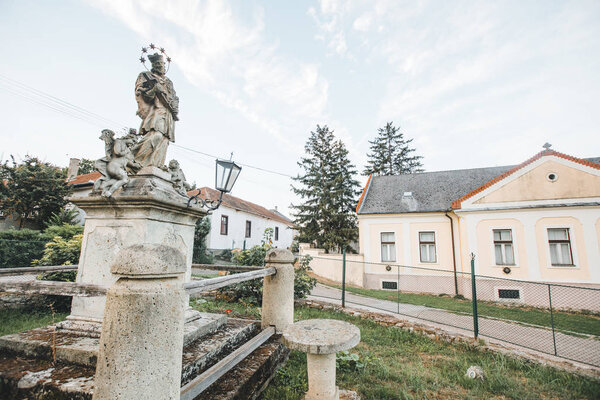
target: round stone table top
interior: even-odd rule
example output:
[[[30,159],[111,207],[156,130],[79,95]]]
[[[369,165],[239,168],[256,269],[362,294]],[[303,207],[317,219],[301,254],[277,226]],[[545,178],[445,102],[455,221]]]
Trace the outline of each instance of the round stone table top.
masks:
[[[328,319],[313,319],[300,321],[289,326],[283,333],[283,341],[285,345],[292,349],[312,354],[330,354],[349,349],[357,345],[360,341],[360,330],[354,325],[343,321]]]

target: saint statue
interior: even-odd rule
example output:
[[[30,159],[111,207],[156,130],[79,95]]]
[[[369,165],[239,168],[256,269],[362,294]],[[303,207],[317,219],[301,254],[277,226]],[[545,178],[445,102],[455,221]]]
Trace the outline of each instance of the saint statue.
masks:
[[[141,167],[150,166],[164,168],[167,150],[169,142],[174,142],[174,133],[175,123],[178,119],[179,98],[177,97],[171,80],[165,76],[165,63],[162,54],[155,53],[147,56],[151,63],[151,70],[140,73],[135,84],[135,94],[138,107],[137,114],[142,120],[138,134],[143,137],[133,149],[134,159]]]

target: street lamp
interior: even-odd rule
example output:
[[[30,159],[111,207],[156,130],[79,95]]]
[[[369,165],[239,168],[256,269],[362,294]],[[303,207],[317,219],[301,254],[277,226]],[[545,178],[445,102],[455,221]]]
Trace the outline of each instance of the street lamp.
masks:
[[[231,160],[224,160],[216,159],[215,184],[215,188],[220,191],[220,196],[218,200],[205,200],[200,197],[201,192],[199,188],[197,194],[189,198],[187,205],[190,206],[192,201],[195,200],[196,205],[200,202],[202,203],[202,207],[206,207],[210,211],[216,210],[221,204],[224,193],[229,193],[232,189],[238,177],[241,170],[241,167]]]

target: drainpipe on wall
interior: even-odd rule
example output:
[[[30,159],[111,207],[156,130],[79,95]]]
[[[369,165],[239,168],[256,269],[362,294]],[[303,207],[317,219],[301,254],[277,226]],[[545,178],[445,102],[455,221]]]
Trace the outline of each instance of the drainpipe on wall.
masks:
[[[454,277],[455,295],[459,295],[458,291],[457,270],[456,264],[455,247],[454,231],[453,226],[453,219],[448,214],[448,212],[445,212],[445,216],[450,219],[451,229],[451,237],[452,247],[453,263]]]

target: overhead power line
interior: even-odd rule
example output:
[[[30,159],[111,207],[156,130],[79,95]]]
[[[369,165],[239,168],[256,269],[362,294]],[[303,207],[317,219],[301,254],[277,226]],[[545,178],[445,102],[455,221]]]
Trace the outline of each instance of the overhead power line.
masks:
[[[123,124],[81,107],[42,91],[8,77],[4,75],[0,74],[0,88],[10,93],[17,95],[22,98],[31,103],[43,106],[56,112],[91,124],[101,128],[111,128],[117,131],[127,129],[127,124]],[[240,162],[236,162],[241,166],[289,178],[293,178],[293,176],[288,174]],[[191,148],[175,144],[173,146],[198,154],[215,159],[220,157]]]

